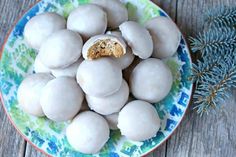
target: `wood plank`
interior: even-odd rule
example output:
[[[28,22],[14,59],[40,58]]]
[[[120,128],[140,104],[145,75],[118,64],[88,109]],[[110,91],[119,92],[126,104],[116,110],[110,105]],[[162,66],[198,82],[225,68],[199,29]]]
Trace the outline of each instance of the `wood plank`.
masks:
[[[0,104],[0,120],[1,118],[0,129],[0,156],[6,156],[6,157],[10,156],[15,157],[24,157],[25,151],[26,143],[23,138],[19,135],[15,129],[10,123],[2,107],[2,104]],[[14,24],[14,22],[19,16],[21,14],[25,11],[23,10],[29,7],[28,6],[32,4],[35,0],[26,0],[22,1],[14,0],[8,1],[10,0],[1,0],[0,3],[0,9],[1,13],[0,20],[0,45],[2,45],[7,32]]]
[[[152,152],[145,157],[165,157],[166,155],[166,150],[167,152],[166,148],[167,144],[166,146],[166,142],[164,143],[160,146],[153,152]]]
[[[236,109],[236,92],[234,92],[234,97],[225,104],[223,108],[218,111],[214,114],[205,115],[201,117],[195,113],[192,109],[194,105],[191,105],[190,109],[181,124],[178,128],[176,132],[170,139],[167,144],[167,157],[197,157],[201,156],[208,157],[234,157],[236,153],[236,133],[235,135],[236,123],[233,121],[236,117],[235,113]],[[202,26],[203,22],[203,14],[207,9],[216,7],[222,5],[229,5],[235,4],[233,0],[206,0],[202,1],[194,0],[178,0],[177,15],[177,23],[184,35],[188,37],[194,35],[199,31]]]
[[[235,117],[236,107],[236,92],[234,92],[234,99],[227,102],[221,110],[216,112],[216,114],[206,115],[201,117],[194,112],[190,110],[188,113],[174,135],[170,139],[167,144],[167,157],[173,157],[171,156],[180,157],[189,157],[187,156],[196,157],[202,156],[207,157],[234,157],[236,152],[236,142],[235,144],[236,138],[235,132],[236,126],[235,121],[236,115]]]
[[[46,155],[45,155],[34,148],[32,145],[28,144],[27,145],[25,152],[25,157],[46,157]]]
[[[235,4],[235,0],[200,0],[202,1],[196,0],[178,0],[177,9],[177,23],[181,30],[183,34],[187,37],[194,35],[201,30],[202,24],[203,24],[204,16],[205,12],[212,8],[218,7],[223,5],[230,6],[234,4]]]
[[[25,142],[21,136],[16,132],[15,128],[11,125],[9,120],[3,110],[2,105],[1,103],[0,112],[0,122],[1,120],[0,126],[1,130],[0,128],[0,156],[3,157],[5,156],[24,157],[24,152],[26,143]]]

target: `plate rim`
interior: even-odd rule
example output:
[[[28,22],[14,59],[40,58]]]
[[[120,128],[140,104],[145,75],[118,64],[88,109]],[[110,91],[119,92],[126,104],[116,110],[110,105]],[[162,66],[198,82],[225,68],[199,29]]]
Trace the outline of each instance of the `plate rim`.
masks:
[[[193,89],[193,83],[191,83],[189,91],[191,91],[189,97],[190,97],[188,102],[186,106],[186,110],[184,111],[183,115],[180,120],[175,127],[171,133],[163,139],[161,143],[158,144],[147,152],[141,155],[142,157],[147,155],[151,153],[166,142],[172,135],[174,135],[177,130],[177,129],[183,120],[186,116],[187,111],[189,110],[190,104],[191,103],[194,90]],[[11,124],[21,136],[21,137],[31,145],[38,151],[49,157],[54,157],[36,145],[20,131],[16,125],[7,111],[5,105],[1,89],[0,90],[0,100],[4,111],[10,121]],[[3,51],[4,51],[7,41],[13,30],[22,17],[35,6],[43,0],[38,0],[32,4],[26,9],[25,9],[23,13],[22,13],[17,17],[13,23],[12,27],[7,31],[7,33],[4,38],[3,43],[0,50],[0,62],[2,59]],[[181,31],[182,39],[183,39],[186,46],[187,52],[189,56],[189,59],[191,67],[192,69],[192,57],[190,52],[189,46],[187,42],[185,37]],[[167,14],[168,18],[169,18],[173,21],[178,28],[179,30],[179,26],[176,23],[176,22],[171,19],[170,17],[159,5],[155,4],[152,0],[147,0],[151,3],[156,6],[163,12]]]

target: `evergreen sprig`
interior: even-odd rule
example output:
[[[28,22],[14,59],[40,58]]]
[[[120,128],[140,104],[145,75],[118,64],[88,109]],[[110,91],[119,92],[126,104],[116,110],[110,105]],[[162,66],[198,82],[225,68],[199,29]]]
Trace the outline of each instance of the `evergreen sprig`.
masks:
[[[231,92],[232,88],[236,88],[236,64],[235,60],[231,65],[231,62],[228,62],[221,65],[225,67],[217,67],[213,68],[212,73],[206,76],[199,86],[198,85],[194,96],[194,97],[197,111],[199,113],[202,115],[205,112],[209,113],[209,108],[217,108],[217,104],[218,105],[224,101],[231,96]]]
[[[208,57],[205,57],[201,60],[197,60],[197,63],[195,64],[193,64],[193,74],[191,79],[198,84],[204,81],[208,75],[210,75],[212,70],[216,67],[220,65],[220,61],[219,63],[220,59],[221,61],[220,57],[216,57],[212,58]],[[208,62],[207,64],[205,63]]]
[[[195,104],[195,108],[200,115],[202,115],[209,112],[211,108],[215,109],[216,108],[229,97],[230,97],[232,88],[236,88],[236,26],[235,28],[236,20],[236,7],[230,8],[223,7],[221,8],[215,9],[208,12],[207,19],[205,22],[205,25],[202,32],[198,34],[196,38],[190,38],[192,51],[195,53],[197,52],[201,54],[201,58],[197,60],[193,67],[193,74],[192,79],[196,84],[196,89],[194,95]]]
[[[194,52],[201,52],[202,56],[211,55],[218,55],[215,53],[223,53],[223,54],[227,51],[233,51],[236,47],[236,30],[231,28],[225,27],[217,28],[215,27],[208,30],[198,34],[199,35],[195,38],[190,38],[192,50]]]
[[[206,23],[208,26],[209,27],[213,26],[214,27],[235,27],[236,25],[236,7],[229,7],[223,6],[225,7],[221,7],[211,10],[207,11],[206,17]]]

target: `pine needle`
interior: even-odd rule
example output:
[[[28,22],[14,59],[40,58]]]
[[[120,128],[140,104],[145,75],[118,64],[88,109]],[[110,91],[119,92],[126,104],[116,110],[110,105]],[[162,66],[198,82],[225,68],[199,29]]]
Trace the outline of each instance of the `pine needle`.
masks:
[[[224,54],[229,51],[234,51],[234,50],[236,47],[236,32],[235,30],[231,28],[224,27],[222,28],[213,28],[207,31],[205,31],[201,33],[195,38],[190,38],[191,44],[191,48],[193,52],[201,52],[202,56],[207,56],[216,55],[220,55],[216,53],[219,53]]]
[[[198,59],[196,64],[193,64],[193,74],[191,79],[193,79],[191,80],[197,83],[195,84],[198,84],[202,82],[207,76],[211,74],[211,72],[215,67],[220,66],[220,59],[221,61],[220,57],[217,57],[217,56],[213,58],[205,57],[204,57],[202,61]]]
[[[209,27],[235,27],[236,25],[236,7],[229,7],[223,6],[225,7],[221,7],[211,10],[207,11],[206,17],[206,23],[208,26]]]
[[[196,89],[193,97],[195,101],[194,102],[196,106],[194,107],[201,116],[205,113],[209,113],[211,109],[215,109],[219,108],[220,104],[230,97],[232,92],[231,91],[232,89],[236,89],[236,24],[236,7],[232,8],[222,7],[221,8],[210,10],[207,15],[207,18],[203,32],[199,33],[196,38],[190,38],[191,44],[191,48],[194,53],[199,52],[201,56],[193,66],[193,73],[192,80],[196,82]]]
[[[228,98],[229,98],[232,88],[236,88],[236,58],[232,57],[235,59],[233,60],[226,60],[225,63],[222,63],[221,66],[217,66],[213,68],[211,73],[203,78],[200,85],[198,85],[194,95],[195,103],[197,105],[195,108],[200,115],[203,115],[203,113],[208,113],[210,108],[217,108],[217,106]]]

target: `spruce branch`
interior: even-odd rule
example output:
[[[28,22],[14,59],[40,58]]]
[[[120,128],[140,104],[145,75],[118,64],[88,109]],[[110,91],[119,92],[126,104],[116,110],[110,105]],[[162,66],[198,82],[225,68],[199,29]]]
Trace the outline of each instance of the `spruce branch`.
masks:
[[[216,27],[235,27],[236,25],[236,7],[230,7],[222,6],[224,7],[219,7],[215,9],[207,11],[206,18],[207,16],[206,21],[205,19],[208,28],[213,26]]]
[[[192,69],[193,73],[191,79],[191,80],[197,84],[201,83],[207,76],[211,74],[211,72],[215,67],[220,66],[220,62],[221,58],[216,56],[217,57],[212,58],[208,57],[206,57],[201,60],[197,60],[197,63],[195,64],[193,64],[193,71]]]
[[[195,85],[197,85],[206,80],[207,80],[208,76],[210,75],[218,69],[219,70],[227,68],[224,66],[229,65],[234,65],[236,61],[236,51],[232,52],[232,51],[225,55],[223,55],[207,56],[203,56],[201,60],[197,60],[196,63],[193,63],[193,70],[192,68],[193,73],[191,77],[191,80],[197,84]]]
[[[196,84],[196,89],[193,97],[195,101],[195,108],[200,115],[202,115],[205,113],[209,113],[210,109],[215,109],[219,107],[221,103],[231,96],[231,90],[236,88],[236,7],[223,7],[211,10],[207,13],[207,17],[202,32],[198,34],[195,38],[190,38],[191,43],[190,45],[193,53],[199,52],[200,56],[201,56],[193,66],[193,72],[192,79]]]
[[[234,50],[236,47],[236,30],[235,30],[231,28],[224,27],[220,28],[215,28],[215,27],[211,29],[198,34],[196,38],[191,37],[190,40],[191,44],[190,45],[193,52],[201,52],[202,57],[203,56],[205,56],[220,55],[216,53],[224,54],[227,52],[234,51]]]
[[[197,105],[195,108],[200,115],[204,113],[208,113],[210,108],[217,108],[217,106],[228,98],[229,98],[232,88],[236,88],[236,61],[234,56],[233,59],[226,59],[224,65],[223,63],[219,66],[215,67],[209,75],[206,75],[199,85],[198,85],[194,95],[195,103]]]

